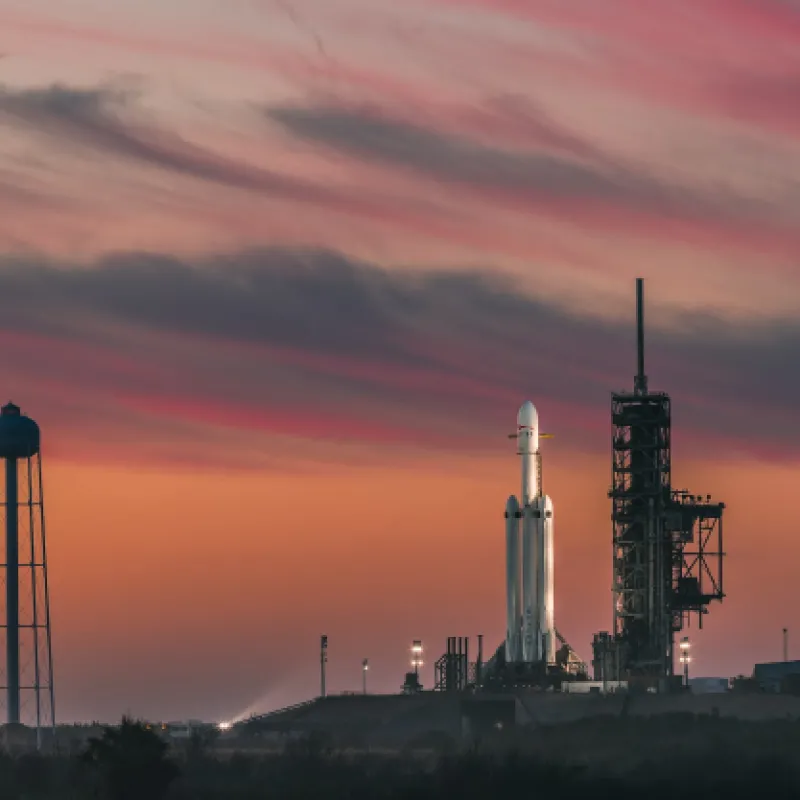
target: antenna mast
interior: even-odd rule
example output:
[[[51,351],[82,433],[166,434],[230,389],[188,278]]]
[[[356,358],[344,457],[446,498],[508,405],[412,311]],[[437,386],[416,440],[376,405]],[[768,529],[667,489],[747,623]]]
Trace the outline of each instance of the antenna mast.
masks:
[[[636,278],[636,303],[637,325],[637,373],[634,383],[634,393],[638,395],[643,395],[648,393],[647,378],[644,368],[644,311],[643,282],[643,278]]]

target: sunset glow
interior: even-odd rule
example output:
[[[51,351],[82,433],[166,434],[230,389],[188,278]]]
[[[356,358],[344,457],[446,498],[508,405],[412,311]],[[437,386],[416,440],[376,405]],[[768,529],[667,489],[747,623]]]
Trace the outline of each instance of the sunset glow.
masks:
[[[0,10],[0,391],[42,425],[58,710],[61,719],[115,719],[126,711],[147,717],[224,719],[309,698],[318,688],[318,636],[329,635],[328,690],[359,689],[363,658],[369,658],[371,691],[399,690],[413,639],[425,642],[424,686],[448,636],[483,635],[492,653],[504,636],[503,506],[519,475],[510,434],[521,400],[532,398],[548,433],[545,483],[556,508],[556,625],[587,661],[592,633],[611,626],[609,392],[633,385],[635,276],[647,279],[649,385],[674,397],[674,481],[726,501],[727,599],[692,636],[692,675],[734,675],[781,656],[781,628],[798,623],[794,491],[800,475],[800,265],[800,4],[786,0],[335,0],[6,0]]]

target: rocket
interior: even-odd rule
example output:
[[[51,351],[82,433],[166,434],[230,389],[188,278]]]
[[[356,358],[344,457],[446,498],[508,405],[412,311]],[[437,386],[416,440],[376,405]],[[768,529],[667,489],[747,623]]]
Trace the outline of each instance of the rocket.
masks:
[[[553,505],[550,498],[542,494],[538,415],[534,405],[528,400],[519,409],[517,421],[517,433],[511,437],[517,439],[517,452],[521,459],[522,492],[519,500],[513,494],[506,503],[507,627],[505,649],[506,663],[555,663],[554,594]]]

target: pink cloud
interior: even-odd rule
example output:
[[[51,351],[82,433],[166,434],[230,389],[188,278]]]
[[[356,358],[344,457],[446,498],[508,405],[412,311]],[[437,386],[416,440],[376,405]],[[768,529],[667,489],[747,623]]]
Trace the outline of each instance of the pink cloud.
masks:
[[[512,69],[525,69],[571,87],[625,93],[645,103],[663,103],[682,110],[707,115],[724,115],[755,126],[763,125],[794,134],[798,132],[797,104],[786,104],[784,95],[769,92],[772,83],[779,86],[800,73],[800,13],[783,2],[752,3],[747,0],[663,3],[619,0],[601,6],[584,0],[570,2],[502,0],[467,0],[466,5],[480,6],[494,13],[520,16],[546,36],[549,31],[573,37],[577,47],[585,50],[585,59],[556,58],[542,53],[533,43],[528,47],[516,45],[494,55]],[[756,74],[763,79],[760,108],[742,98],[736,88],[751,82]],[[458,0],[440,0],[443,5],[455,8],[463,4]]]
[[[446,6],[479,6],[494,12],[518,16],[536,23],[592,34],[614,40],[630,41],[662,51],[679,51],[706,56],[716,60],[725,56],[732,58],[750,57],[754,53],[766,54],[770,46],[777,44],[796,44],[800,38],[800,16],[795,8],[779,0],[752,3],[746,0],[677,0],[666,6],[658,0],[615,0],[600,6],[590,0],[444,0],[433,0]]]
[[[112,249],[157,248],[161,251],[191,253],[263,244],[320,245],[399,264],[399,270],[432,260],[451,268],[463,265],[525,274],[527,284],[588,308],[605,276],[627,279],[643,262],[681,258],[674,271],[698,280],[670,287],[675,303],[693,302],[700,288],[723,286],[727,299],[747,305],[748,287],[779,284],[783,303],[798,284],[792,266],[800,241],[791,177],[794,113],[783,100],[791,95],[797,20],[775,4],[676,3],[654,18],[651,3],[613,2],[613,14],[584,2],[438,3],[435,26],[416,39],[407,32],[426,19],[409,8],[405,33],[380,3],[355,19],[351,8],[327,12],[325,53],[311,53],[288,39],[270,45],[241,29],[226,28],[208,39],[184,39],[143,25],[135,32],[78,19],[71,25],[25,16],[5,20],[20,43],[83,42],[97,65],[119,50],[155,57],[152,86],[169,58],[197,62],[196,96],[212,113],[204,116],[202,132],[186,108],[150,110],[146,119],[135,105],[93,106],[83,118],[57,104],[53,89],[5,90],[6,111],[23,123],[14,135],[48,157],[38,169],[20,161],[14,174],[29,200],[11,207],[0,234],[9,249],[101,254]],[[402,366],[282,345],[237,346],[251,358],[316,376],[429,397],[433,418],[449,392],[462,392],[483,409],[511,401],[518,388],[467,373],[464,354],[445,339],[424,339],[408,341],[461,371]],[[225,105],[225,92],[204,82],[204,66],[224,64],[250,73],[254,83],[275,77],[292,99],[253,95],[252,107]],[[350,114],[351,128],[314,139],[258,121],[259,108]],[[97,358],[98,380],[136,381],[120,367]],[[135,396],[134,411],[158,416],[158,391]],[[749,138],[758,142],[758,151],[746,160],[736,157]],[[165,416],[174,416],[175,392],[165,387]],[[508,26],[509,15],[519,15],[530,36]],[[753,82],[736,86],[736,79],[749,68]],[[385,42],[385,56],[376,62],[372,48]],[[46,207],[52,196],[75,201]],[[498,24],[484,24],[495,13]]]

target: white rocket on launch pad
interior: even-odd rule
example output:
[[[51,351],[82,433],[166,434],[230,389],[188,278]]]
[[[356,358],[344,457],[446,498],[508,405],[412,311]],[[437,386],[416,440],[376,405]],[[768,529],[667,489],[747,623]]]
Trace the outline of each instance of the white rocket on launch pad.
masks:
[[[553,504],[549,497],[542,495],[538,416],[536,409],[530,401],[526,401],[519,410],[516,436],[518,453],[521,457],[522,493],[519,502],[513,494],[506,503],[507,593],[507,632],[505,648],[506,663],[555,663],[554,594]]]

